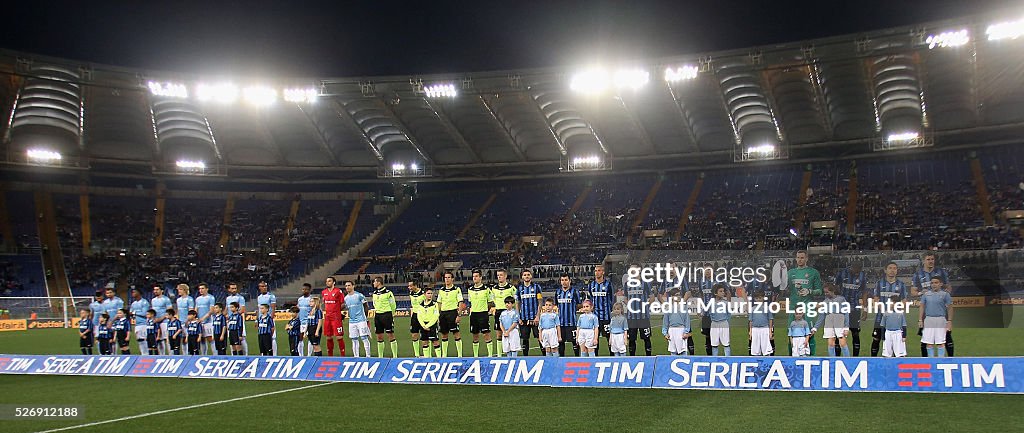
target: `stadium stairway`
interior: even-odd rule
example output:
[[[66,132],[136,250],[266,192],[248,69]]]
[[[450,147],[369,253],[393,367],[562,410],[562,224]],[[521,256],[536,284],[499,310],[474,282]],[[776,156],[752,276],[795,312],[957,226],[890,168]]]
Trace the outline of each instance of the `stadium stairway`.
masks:
[[[976,190],[978,203],[986,226],[993,226],[995,222],[991,207],[991,204],[980,161],[977,157],[972,155],[970,162],[972,176]]]
[[[627,245],[633,245],[634,241],[641,231],[644,222],[649,212],[654,200],[658,193],[665,177],[661,175],[652,186],[643,202],[639,211],[633,223],[632,228],[627,238]]]
[[[308,282],[316,288],[322,286],[324,281],[328,276],[332,276],[348,262],[360,256],[363,252],[367,251],[392,222],[398,218],[410,206],[411,202],[408,198],[402,200],[392,213],[372,232],[355,244],[306,274],[293,279],[275,291],[276,296],[281,297],[287,300],[298,296],[301,292],[302,284]]]
[[[0,236],[2,236],[3,245],[0,246],[0,250],[7,252],[13,252],[16,244],[12,226],[10,220],[9,212],[7,207],[6,196],[6,186],[0,184]]]
[[[674,240],[678,241],[681,237],[689,218],[695,206],[704,182],[703,173],[696,181],[690,194],[687,200],[686,205],[680,218],[678,226],[673,236]]]
[[[477,209],[458,233],[456,239],[459,240],[463,239],[470,229],[474,226],[477,221],[487,210],[496,199],[498,194],[496,193],[491,193],[481,206],[480,205]],[[451,254],[454,250],[456,246],[456,242],[449,242],[446,250],[446,254]],[[360,269],[361,274],[364,269]]]
[[[850,176],[848,185],[849,189],[847,208],[847,225],[846,230],[847,234],[854,234],[856,229],[856,221],[858,198],[858,171],[856,167],[850,169]]]
[[[286,235],[282,237],[281,248],[283,250],[287,249],[290,242],[290,238],[289,234],[294,230],[296,220],[300,208],[301,200],[299,196],[296,196],[292,201],[285,230]]]
[[[91,239],[90,204],[88,189],[82,184],[79,196],[79,201],[81,221],[82,253],[85,257],[91,255]]]
[[[802,233],[806,222],[806,208],[805,208],[808,198],[807,192],[811,182],[813,173],[809,164],[803,173],[798,196],[797,199],[797,210],[794,227]],[[763,240],[758,243],[763,245]]]
[[[227,244],[230,238],[230,229],[232,217],[235,205],[235,194],[230,194],[227,198],[225,205],[219,244],[222,248]]]
[[[558,244],[566,229],[570,224],[571,219],[585,202],[593,187],[592,185],[588,183],[581,192],[573,204],[567,212],[557,233],[554,240],[556,245]]]
[[[154,221],[155,225],[154,248],[154,255],[158,256],[162,256],[162,247],[164,235],[166,211],[166,202],[161,185],[158,185],[157,192],[158,195],[156,200]]]
[[[358,218],[362,207],[364,203],[364,200],[357,200],[354,205],[350,213],[343,236],[338,245],[343,248],[348,244],[355,229]]]
[[[66,274],[60,244],[51,192],[41,191],[36,191],[34,197],[36,212],[38,216],[37,225],[39,238],[42,249],[43,264],[48,296],[71,296],[70,286]]]

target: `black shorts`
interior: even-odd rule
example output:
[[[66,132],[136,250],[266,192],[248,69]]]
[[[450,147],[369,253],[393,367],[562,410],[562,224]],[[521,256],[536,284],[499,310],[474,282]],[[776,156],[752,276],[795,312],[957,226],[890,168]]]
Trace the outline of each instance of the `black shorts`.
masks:
[[[627,319],[628,328],[632,329],[636,329],[651,328],[651,323],[650,318],[644,318],[640,319]]]
[[[99,350],[101,355],[112,355],[112,346],[110,340],[105,340],[101,339],[99,342]]]
[[[649,339],[652,334],[651,327],[639,328],[635,328],[631,326],[627,331],[628,339],[632,340],[636,339],[638,335],[643,339]]]
[[[427,328],[421,328],[420,333],[420,341],[438,341],[438,326],[436,323],[433,327]]]
[[[441,311],[439,317],[439,322],[437,331],[443,334],[447,334],[451,332],[459,332],[459,318],[457,310],[450,310],[448,311]]]
[[[470,315],[470,329],[472,334],[489,333],[490,331],[489,315],[485,310],[480,312],[472,312]]]
[[[226,354],[226,349],[227,343],[226,339],[224,340],[220,339],[219,336],[214,338],[215,348],[219,355],[220,354]]]
[[[294,356],[298,356],[299,352],[299,347],[301,343],[301,334],[297,335],[288,335],[290,355]]]
[[[170,350],[174,351],[176,350],[180,350],[181,346],[181,340],[180,336],[176,338],[169,338],[168,341]]]
[[[93,347],[94,343],[94,340],[91,334],[89,336],[85,337],[80,337],[80,348],[89,348]]]
[[[117,345],[120,347],[128,347],[129,343],[129,336],[128,331],[116,331],[116,337]]]
[[[154,334],[147,334],[146,340],[145,340],[148,347],[151,348],[156,348],[157,346],[157,342],[156,335]]]
[[[493,328],[496,331],[501,331],[500,316],[505,310],[506,309],[499,309],[501,310],[495,309],[493,317],[494,317],[494,321]],[[498,334],[499,338],[501,337],[501,332],[496,333]]]
[[[610,320],[599,320],[599,324],[598,331],[599,335],[609,339],[610,335]]]
[[[520,335],[522,339],[526,339],[530,338],[531,332],[535,338],[539,338],[539,330],[537,325],[529,324],[530,325],[524,324],[519,326],[520,331]]]
[[[241,345],[241,336],[239,330],[228,330],[228,343],[233,346]]]
[[[307,329],[307,339],[310,344],[315,345],[320,345],[321,339],[321,335],[315,335],[317,327],[313,326],[309,326]]]
[[[410,334],[421,334],[423,328],[422,327],[418,319],[418,315],[414,313],[411,315],[410,328]]]
[[[706,336],[710,336],[711,320],[709,316],[702,316],[701,321],[701,334]]]
[[[576,343],[576,336],[577,326],[560,326],[560,335],[561,337],[560,342],[570,341],[574,346]]]
[[[375,333],[379,334],[386,333],[394,333],[394,327],[393,312],[385,312],[383,313],[376,313],[374,316],[374,329]]]
[[[881,340],[884,339],[885,335],[885,329],[882,327],[875,327],[872,333],[872,338]]]
[[[261,354],[268,353],[272,352],[273,335],[268,333],[269,334],[258,334],[259,350]]]

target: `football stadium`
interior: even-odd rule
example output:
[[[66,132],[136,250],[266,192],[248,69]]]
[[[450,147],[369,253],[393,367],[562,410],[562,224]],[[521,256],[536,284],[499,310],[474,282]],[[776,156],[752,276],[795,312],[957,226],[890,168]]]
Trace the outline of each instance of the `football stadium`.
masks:
[[[417,64],[399,64],[400,73],[196,72],[128,56],[120,63],[70,42],[65,52],[0,40],[0,432],[205,430],[246,431],[520,431],[554,429],[569,431],[798,430],[818,424],[857,431],[1014,430],[1024,422],[1024,26],[1024,8],[984,10],[888,26],[862,21],[812,37],[770,42],[790,33],[764,34],[765,42],[712,50],[680,43],[667,57],[652,49],[549,66],[484,59],[486,67],[418,73]],[[606,12],[589,24],[610,27],[618,17]],[[107,18],[128,25],[134,12]]]

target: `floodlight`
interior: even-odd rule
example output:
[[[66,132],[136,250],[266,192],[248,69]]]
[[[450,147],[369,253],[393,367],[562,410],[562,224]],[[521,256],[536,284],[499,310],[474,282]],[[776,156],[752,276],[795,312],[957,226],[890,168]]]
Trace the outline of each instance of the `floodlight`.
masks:
[[[606,90],[609,84],[609,80],[608,73],[602,69],[592,68],[574,74],[570,82],[570,87],[574,92],[593,94],[599,94]]]
[[[26,152],[29,159],[39,162],[57,162],[62,159],[62,155],[58,152],[49,150],[41,149],[30,149]]]
[[[437,84],[424,87],[424,91],[427,97],[453,97],[457,96],[457,92],[454,84],[447,83],[449,84]]]
[[[675,82],[685,80],[695,79],[698,75],[699,69],[695,66],[686,65],[675,68],[666,68],[665,73],[665,81],[670,82]]]
[[[289,102],[300,103],[310,103],[316,101],[320,93],[314,88],[289,88],[284,90],[284,99]]]
[[[271,105],[276,101],[278,96],[276,90],[269,87],[259,85],[246,87],[243,91],[244,100],[249,103],[259,107]]]
[[[219,84],[199,84],[196,89],[197,97],[200,101],[209,101],[223,103],[230,103],[236,101],[238,94],[238,90],[236,86],[230,83],[221,83]]]
[[[889,142],[904,142],[916,140],[920,137],[919,133],[910,131],[912,132],[894,133],[888,135],[887,140]]]
[[[968,32],[965,28],[957,31],[949,31],[933,35],[929,35],[926,40],[929,49],[940,48],[958,47],[967,44],[970,40]]]
[[[180,98],[188,98],[188,92],[185,85],[176,83],[148,81],[147,85],[152,95],[156,96]]]
[[[204,161],[179,160],[176,162],[176,166],[181,169],[202,170],[206,168]]]
[[[614,81],[617,88],[628,88],[633,90],[637,90],[645,85],[649,82],[649,73],[645,70],[637,68],[638,69],[624,69],[617,71],[614,77]]]
[[[753,146],[747,149],[748,153],[769,154],[775,152],[776,148],[773,144],[761,144],[763,145]]]
[[[988,40],[993,41],[1007,39],[1016,39],[1023,35],[1024,35],[1024,19],[1019,20],[999,23],[988,26],[986,30],[986,33]]]

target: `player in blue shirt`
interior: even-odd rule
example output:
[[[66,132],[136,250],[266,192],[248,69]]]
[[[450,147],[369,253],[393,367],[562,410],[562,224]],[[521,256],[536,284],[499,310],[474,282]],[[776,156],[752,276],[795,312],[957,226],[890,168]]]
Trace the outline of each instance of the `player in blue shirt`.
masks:
[[[502,353],[509,357],[517,357],[519,349],[521,351],[521,338],[519,338],[519,327],[520,319],[518,310],[515,307],[515,298],[511,296],[504,298],[505,309],[500,315],[499,320],[500,326],[500,330],[504,338],[500,340],[502,343]]]
[[[840,289],[840,294],[851,303],[851,311],[849,319],[853,356],[859,356],[860,350],[860,322],[866,318],[867,313],[865,309],[870,292],[867,288],[867,279],[861,261],[853,261],[849,267],[840,271],[835,278],[835,283]]]
[[[124,301],[120,298],[116,296],[114,289],[110,288],[105,289],[105,298],[102,303],[106,313],[112,317],[116,317],[119,310],[124,309],[125,307]]]
[[[201,346],[200,341],[202,339],[203,329],[203,324],[198,318],[198,314],[196,310],[189,310],[187,314],[188,320],[185,326],[188,351],[188,355],[200,355]]]
[[[197,317],[203,324],[202,329],[203,333],[201,341],[201,354],[214,354],[215,348],[213,342],[213,326],[211,321],[213,307],[216,302],[215,297],[209,294],[209,289],[206,283],[201,283],[198,285],[199,295],[195,298]]]
[[[791,322],[788,329],[788,335],[790,339],[790,345],[793,349],[792,356],[810,356],[810,350],[808,342],[808,337],[811,333],[810,325],[804,318],[804,313],[799,311],[794,313],[794,318]]]
[[[545,356],[557,357],[561,339],[561,329],[559,326],[559,316],[556,311],[555,300],[551,298],[546,298],[538,316],[538,326],[540,330],[540,341],[542,350],[545,351]]]
[[[110,323],[109,316],[105,313],[100,313],[99,320],[100,323],[96,337],[99,347],[100,355],[112,355],[113,353],[112,349],[113,343],[113,332]]]
[[[372,356],[370,350],[370,332],[367,320],[368,307],[365,296],[361,293],[355,290],[355,284],[350,281],[345,281],[346,294],[344,300],[346,308],[345,315],[347,315],[349,320],[349,334],[354,357],[360,357],[359,344],[361,342],[364,348],[367,357]]]
[[[560,287],[556,292],[557,311],[559,319],[559,326],[560,326],[558,350],[559,356],[565,356],[565,343],[567,339],[571,342],[575,356],[580,356],[580,347],[576,339],[577,315],[581,298],[579,293],[575,288],[571,286],[571,277],[565,274],[559,277]]]
[[[933,252],[927,252],[922,258],[922,267],[913,274],[911,281],[911,296],[917,297],[931,289],[930,283],[934,277],[939,277],[944,282],[942,289],[946,291],[952,295],[953,289],[949,283],[950,279],[948,271],[943,268],[936,266],[936,254]],[[946,353],[951,357],[954,356],[954,345],[951,330],[946,333],[945,344]],[[921,342],[921,357],[927,357],[928,353],[926,344]],[[951,316],[948,320],[952,320]],[[919,327],[919,332],[922,332]]]
[[[297,299],[296,304],[299,310],[297,318],[298,317],[300,321],[300,340],[305,340],[304,336],[308,333],[308,318],[310,311],[311,295],[312,285],[309,283],[304,283],[302,289],[302,295]],[[310,344],[307,340],[304,344],[300,341],[298,346],[299,356],[305,356],[307,353],[312,354]]]
[[[121,355],[130,355],[130,334],[132,331],[132,326],[129,317],[130,312],[126,309],[118,309],[116,315],[112,329]]]
[[[273,315],[277,310],[276,296],[272,293],[269,292],[268,284],[264,281],[259,281],[258,286],[259,293],[257,296],[257,303],[263,305],[268,305],[271,314]],[[277,347],[276,328],[272,338],[272,352],[275,357],[277,354]]]
[[[211,323],[213,327],[213,335],[215,348],[218,355],[226,355],[227,337],[227,321],[226,317],[223,313],[224,306],[219,303],[215,303],[213,310],[213,314],[211,317]]]
[[[846,341],[849,331],[849,315],[841,312],[844,308],[850,308],[847,300],[838,294],[838,288],[829,281],[822,286],[826,298],[821,302],[827,306],[826,311],[818,315],[816,322],[812,329],[812,334],[816,333],[819,328],[823,331],[823,337],[827,342],[827,352],[830,357],[837,356],[837,351],[848,358],[850,354]],[[838,345],[840,350],[836,350]]]
[[[80,312],[79,328],[78,332],[80,336],[80,350],[83,355],[91,355],[94,344],[94,334],[95,328],[90,318],[91,314],[89,308],[82,308]]]
[[[146,328],[146,341],[148,352],[148,354],[154,356],[159,354],[159,349],[157,343],[160,337],[160,333],[161,329],[159,323],[156,322],[156,311],[150,308],[146,313],[146,320],[145,324]]]
[[[528,269],[524,269],[521,274],[521,283],[517,288],[517,295],[519,305],[521,346],[525,357],[529,355],[529,341],[531,333],[536,338],[540,338],[538,329],[539,319],[540,300],[542,296],[542,287],[538,284],[532,282],[532,272]]]
[[[599,320],[593,312],[593,304],[590,300],[586,300],[581,303],[582,313],[579,317],[578,322],[578,328],[576,332],[576,347],[580,347],[582,356],[587,357],[595,357],[597,348]]]
[[[259,304],[259,313],[257,317],[257,329],[260,354],[263,356],[272,356],[272,340],[274,332],[274,321],[268,305],[264,304]]]
[[[247,355],[249,354],[247,342],[247,333],[244,319],[246,312],[246,301],[243,295],[239,293],[238,284],[234,282],[229,282],[226,289],[228,294],[225,299],[225,304],[230,306],[232,303],[236,303],[240,306],[238,311],[242,318],[239,339],[241,347],[241,353],[238,355]]]
[[[298,306],[293,306],[288,311],[293,315],[286,326],[289,342],[290,356],[300,356],[299,348],[301,341],[302,330],[300,316],[300,312]]]
[[[748,353],[752,356],[769,356],[774,354],[774,347],[771,343],[773,340],[774,318],[769,308],[770,307],[771,297],[762,290],[758,289],[752,293],[751,310],[748,315],[749,323],[749,348]]]
[[[94,300],[89,304],[90,318],[94,326],[94,335],[97,335],[99,331],[99,317],[106,312],[106,308],[103,304],[104,294],[102,291],[96,291],[94,295]]]
[[[241,344],[242,329],[244,326],[244,317],[239,313],[240,306],[236,301],[229,304],[230,314],[227,321],[228,343],[231,347],[232,351],[232,355],[243,355]]]
[[[907,299],[910,294],[905,284],[897,278],[898,272],[898,265],[894,262],[889,262],[884,269],[885,277],[878,282],[872,295],[875,302],[880,302],[880,300],[888,300],[893,296],[897,296],[901,299]],[[884,329],[881,325],[882,314],[875,314],[874,328],[872,336],[871,357],[878,357],[881,341],[885,336]]]
[[[149,348],[147,344],[147,333],[146,314],[151,308],[150,303],[142,297],[142,293],[140,289],[136,288],[132,290],[133,300],[129,307],[134,325],[134,329],[137,342],[139,346],[140,354],[144,354],[149,353]]]
[[[168,341],[170,352],[177,356],[182,354],[181,348],[182,338],[184,334],[182,322],[178,319],[176,311],[172,308],[167,308],[164,321],[167,325],[162,328],[165,328],[167,333],[166,341]]]
[[[613,286],[611,280],[606,277],[606,270],[604,265],[595,265],[594,272],[594,280],[588,283],[583,294],[593,303],[594,309],[594,314],[599,318],[599,335],[606,337],[606,344],[610,337],[610,330],[611,310],[612,306],[615,302],[615,293],[617,289]],[[595,352],[599,352],[599,342]],[[609,354],[613,353],[609,348]]]
[[[923,329],[921,342],[927,344],[927,357],[945,357],[945,339],[947,331],[951,330],[952,324],[952,309],[953,301],[949,292],[943,289],[946,282],[941,275],[933,275],[931,281],[929,290],[921,295],[919,311],[919,327]]]
[[[623,302],[617,302],[613,305],[610,326],[610,331],[609,344],[611,353],[615,356],[626,356],[627,352],[626,336],[628,332],[628,321],[625,315],[625,307]]]
[[[688,311],[684,308],[677,308],[685,305],[682,301],[682,295],[683,291],[678,288],[674,288],[669,291],[668,300],[673,309],[664,313],[663,318],[662,334],[667,341],[668,350],[671,355],[681,356],[689,353],[688,337],[691,335],[690,319]]]
[[[158,340],[158,348],[162,354],[170,354],[167,338],[167,334],[166,323],[164,323],[164,318],[167,310],[172,308],[172,301],[165,295],[162,287],[156,284],[153,288],[153,296],[150,301],[151,308],[156,311],[156,319],[161,329],[161,333]]]
[[[195,299],[189,295],[190,289],[187,284],[182,283],[176,286],[177,296],[175,300],[176,309],[179,319],[187,319],[187,312],[196,309]],[[184,332],[182,334],[182,343],[185,348],[184,353],[191,353],[187,346],[188,342]],[[186,315],[185,317],[181,317],[182,313]]]
[[[323,312],[320,307],[320,297],[312,297],[310,304],[310,312],[306,319],[306,324],[307,328],[306,337],[311,346],[311,354],[314,356],[323,356],[320,345],[321,341],[321,336],[323,332]],[[412,319],[415,320],[415,314]]]

